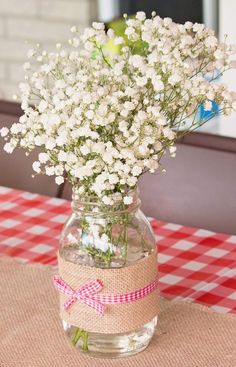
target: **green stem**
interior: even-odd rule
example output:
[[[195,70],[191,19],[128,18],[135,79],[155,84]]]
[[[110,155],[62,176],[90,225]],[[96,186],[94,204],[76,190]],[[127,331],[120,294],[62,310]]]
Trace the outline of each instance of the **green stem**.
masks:
[[[83,352],[87,352],[88,350],[88,331],[87,333],[84,329],[82,337],[83,339],[83,343],[82,348]]]
[[[72,336],[72,340],[71,340],[73,345],[76,346],[77,342],[78,342],[82,335],[82,330],[79,328],[77,328],[73,337]]]
[[[76,346],[76,345],[80,339],[81,337],[82,339],[82,348],[83,352],[87,352],[88,350],[88,332],[82,329],[78,328],[77,328],[74,335],[71,340],[73,345]]]
[[[125,247],[124,258],[126,264],[127,259],[128,249],[128,230],[127,232],[128,228],[129,218],[129,214],[125,214],[124,216],[123,227],[123,239]]]

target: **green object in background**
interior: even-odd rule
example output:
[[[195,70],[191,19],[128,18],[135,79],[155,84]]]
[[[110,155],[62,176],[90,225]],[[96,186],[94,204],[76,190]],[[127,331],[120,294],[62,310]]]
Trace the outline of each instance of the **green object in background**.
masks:
[[[124,19],[123,18],[119,18],[107,23],[107,28],[110,28],[114,30],[117,36],[121,36],[124,37],[124,33],[126,28],[126,24]],[[135,18],[132,16],[128,18]]]
[[[127,38],[125,35],[126,24],[123,18],[118,18],[120,19],[116,19],[108,23],[106,23],[106,27],[107,29],[111,28],[115,33],[117,37],[124,37],[126,44],[127,42]],[[121,49],[122,45],[117,45],[111,40],[110,40],[105,47],[109,52],[115,54],[119,54]]]
[[[141,40],[133,41],[128,40],[127,36],[125,34],[125,30],[127,26],[124,19],[123,18],[119,18],[107,23],[106,26],[108,30],[110,28],[114,30],[115,34],[119,37],[123,37],[125,41],[125,45],[132,47],[132,54],[137,54],[141,55],[145,54],[145,50],[148,46],[147,42]],[[107,45],[105,47],[108,51],[112,53],[119,54],[121,49],[122,45],[115,45],[113,41],[109,41]],[[129,19],[135,18],[135,16],[129,16]]]

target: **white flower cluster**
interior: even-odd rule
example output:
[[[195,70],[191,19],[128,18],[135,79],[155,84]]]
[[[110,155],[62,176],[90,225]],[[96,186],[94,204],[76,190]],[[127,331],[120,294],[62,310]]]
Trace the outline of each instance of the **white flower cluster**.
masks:
[[[128,205],[132,200],[125,192],[135,187],[139,176],[147,171],[153,172],[158,168],[160,159],[168,148],[173,156],[175,152],[174,143],[188,118],[192,117],[192,124],[186,128],[189,132],[205,122],[197,119],[199,106],[203,102],[205,109],[210,110],[213,101],[219,104],[221,113],[228,114],[235,105],[235,93],[229,91],[226,86],[218,83],[212,83],[219,75],[232,66],[235,48],[218,42],[212,31],[199,24],[187,22],[183,25],[174,23],[170,18],[163,19],[153,13],[151,19],[146,19],[145,13],[139,11],[134,19],[126,19],[126,28],[124,37],[117,37],[111,29],[106,31],[103,23],[93,23],[92,28],[87,28],[80,37],[75,26],[72,28],[73,38],[69,41],[70,51],[64,50],[59,43],[55,53],[41,52],[39,48],[28,51],[28,57],[38,63],[37,71],[33,70],[30,61],[24,65],[27,74],[25,82],[20,84],[23,114],[18,123],[13,124],[9,132],[7,128],[1,128],[1,134],[7,141],[4,148],[10,154],[17,147],[24,148],[29,152],[38,147],[41,151],[33,165],[33,171],[55,176],[56,184],[62,184],[66,178],[84,195],[95,195],[101,198],[105,204],[112,204],[111,194],[115,193]],[[119,54],[109,53],[107,46],[109,40],[119,47]]]
[[[81,243],[84,248],[90,247],[95,248],[98,250],[100,250],[105,253],[108,251],[110,251],[110,253],[114,253],[116,249],[116,248],[110,241],[109,237],[105,234],[100,235],[99,232],[96,231],[89,235],[85,233],[84,232],[81,238]],[[93,229],[93,228],[94,227],[90,228]]]

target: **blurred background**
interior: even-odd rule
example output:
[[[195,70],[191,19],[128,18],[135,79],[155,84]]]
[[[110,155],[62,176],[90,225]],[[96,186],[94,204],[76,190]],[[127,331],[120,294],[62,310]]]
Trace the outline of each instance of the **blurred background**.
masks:
[[[70,36],[70,27],[76,25],[81,31],[95,20],[100,20],[116,28],[119,19],[125,13],[131,15],[140,10],[146,12],[149,17],[153,10],[162,17],[170,17],[175,21],[181,23],[188,21],[203,23],[215,30],[217,35],[222,41],[227,33],[229,43],[236,43],[236,0],[0,0],[0,127],[9,126],[18,119],[21,114],[20,105],[12,102],[12,95],[18,93],[18,83],[24,80],[23,64],[26,60],[26,54],[29,48],[39,43],[47,50],[55,49],[56,42],[66,43]],[[217,117],[202,128],[200,132],[191,134],[179,143],[177,156],[175,160],[169,159],[163,160],[167,171],[166,175],[145,175],[140,184],[142,189],[143,207],[147,214],[169,221],[206,228],[222,230],[232,232],[235,227],[236,208],[235,200],[228,200],[230,194],[236,197],[235,187],[236,177],[236,113],[228,117]],[[32,163],[36,154],[26,158],[23,152],[17,152],[10,156],[2,151],[3,142],[1,138],[0,145],[0,185],[61,197],[70,198],[70,189],[67,185],[60,187],[55,185],[53,178],[40,176],[32,180]],[[232,89],[236,91],[236,71],[231,71],[219,81],[229,84]],[[150,192],[157,198],[155,202],[149,196]]]

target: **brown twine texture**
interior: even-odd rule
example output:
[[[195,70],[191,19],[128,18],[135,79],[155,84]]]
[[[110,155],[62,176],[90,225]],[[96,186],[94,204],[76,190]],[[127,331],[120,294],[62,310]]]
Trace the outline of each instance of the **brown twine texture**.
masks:
[[[68,310],[64,310],[63,306],[69,295],[60,294],[60,310],[61,318],[71,324],[91,332],[106,333],[112,334],[125,332],[135,330],[154,318],[159,313],[158,300],[158,288],[146,297],[137,301],[119,305],[106,305],[106,310],[103,316],[97,314],[93,309],[78,301],[71,306]],[[92,279],[97,279],[101,280],[104,286],[99,294],[122,294],[131,292],[144,287],[156,279],[157,273],[157,267],[156,252],[128,267],[113,269],[103,269],[80,265],[66,261],[58,254],[59,273],[63,280],[74,289],[78,289],[87,282]]]
[[[162,301],[157,332],[149,347],[143,352],[135,356],[117,360],[110,360],[92,359],[74,349],[69,343],[62,329],[58,313],[58,296],[52,285],[52,270],[34,265],[20,265],[11,260],[0,259],[0,367],[7,367],[112,367],[224,367],[236,367],[236,317],[232,315],[224,315],[215,313],[203,306],[191,304],[184,302],[176,302]]]

